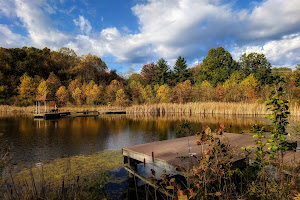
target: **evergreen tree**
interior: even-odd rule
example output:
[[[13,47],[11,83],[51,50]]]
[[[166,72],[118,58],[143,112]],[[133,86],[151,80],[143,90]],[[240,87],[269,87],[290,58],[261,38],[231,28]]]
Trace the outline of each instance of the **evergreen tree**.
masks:
[[[167,84],[170,76],[169,65],[168,67],[167,61],[162,58],[159,61],[158,59],[157,66],[157,72],[155,76],[155,82],[159,84],[160,85],[162,85]]]
[[[176,61],[175,65],[174,66],[174,76],[176,83],[181,82],[183,82],[187,80],[191,77],[191,72],[188,68],[187,70],[186,60],[180,56],[179,56]]]

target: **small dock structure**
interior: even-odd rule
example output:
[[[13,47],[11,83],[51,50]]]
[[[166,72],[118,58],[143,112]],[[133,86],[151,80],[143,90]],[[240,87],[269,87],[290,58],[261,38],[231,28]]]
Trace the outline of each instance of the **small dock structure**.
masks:
[[[54,119],[58,118],[60,117],[60,113],[58,113],[58,110],[56,106],[56,101],[52,98],[46,93],[44,95],[36,99],[35,104],[36,109],[35,111],[34,118]],[[54,108],[51,108],[52,107]]]
[[[129,178],[135,176],[155,188],[159,188],[159,186],[154,183],[146,176],[138,172],[138,164],[143,163],[144,167],[148,164],[156,171],[159,169],[164,170],[166,174],[175,175],[183,175],[182,169],[188,169],[191,165],[191,159],[179,159],[187,156],[192,159],[194,166],[198,165],[197,159],[193,155],[199,158],[202,156],[204,151],[210,147],[206,144],[198,145],[194,142],[199,140],[194,136],[180,138],[167,140],[148,143],[125,147],[121,150],[124,158],[125,169],[129,172]],[[249,146],[254,149],[255,143],[255,139],[250,135],[246,135],[230,133],[225,133],[221,136],[219,135],[215,137],[223,137],[227,138],[230,145],[237,151],[237,155],[234,159],[235,163],[244,163],[242,153],[241,147],[245,147]],[[299,143],[293,150],[285,152],[283,163],[300,162],[300,152],[296,152],[299,147]],[[255,157],[251,153],[250,159]]]

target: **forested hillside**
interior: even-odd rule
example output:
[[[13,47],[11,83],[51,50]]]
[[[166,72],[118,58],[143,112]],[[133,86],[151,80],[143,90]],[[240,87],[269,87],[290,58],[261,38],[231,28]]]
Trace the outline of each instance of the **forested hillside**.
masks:
[[[227,50],[221,47],[209,50],[208,54],[201,64],[188,68],[184,58],[179,56],[174,66],[170,67],[166,60],[162,58],[155,63],[149,63],[143,66],[140,74],[134,73],[127,78],[123,78],[114,71],[109,71],[107,65],[98,57],[90,54],[81,56],[77,56],[73,50],[64,47],[57,52],[46,48],[42,49],[22,47],[24,48],[0,49],[0,103],[24,106],[33,104],[35,99],[47,93],[58,101],[60,106],[68,104],[79,105],[116,105],[125,106],[135,104],[143,104],[166,103],[170,102],[179,103],[206,101],[245,102],[255,102],[262,103],[267,99],[269,92],[269,85],[273,77],[278,75],[285,78],[286,82],[284,86],[287,91],[286,98],[295,103],[299,103],[300,95],[300,65],[297,66],[295,72],[288,68],[272,68],[266,57],[262,54],[255,53],[245,54],[236,62]]]

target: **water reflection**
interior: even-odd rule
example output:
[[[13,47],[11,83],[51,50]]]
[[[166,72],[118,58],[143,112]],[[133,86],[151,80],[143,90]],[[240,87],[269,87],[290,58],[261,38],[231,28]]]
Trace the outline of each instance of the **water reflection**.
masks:
[[[252,124],[265,124],[268,122],[263,118],[258,118],[235,116],[228,116],[196,115],[194,116],[176,115],[154,116],[148,115],[108,115],[95,118],[64,118],[57,120],[35,120],[30,116],[10,116],[0,117],[0,133],[4,133],[1,139],[5,139],[14,144],[14,161],[39,162],[65,156],[72,156],[82,154],[86,154],[98,151],[110,149],[120,149],[125,146],[173,138],[175,138],[178,125],[184,121],[189,121],[195,130],[202,130],[202,126],[206,125],[214,129],[220,124],[224,124],[227,128],[232,125],[230,132],[239,133],[250,130],[249,129]]]

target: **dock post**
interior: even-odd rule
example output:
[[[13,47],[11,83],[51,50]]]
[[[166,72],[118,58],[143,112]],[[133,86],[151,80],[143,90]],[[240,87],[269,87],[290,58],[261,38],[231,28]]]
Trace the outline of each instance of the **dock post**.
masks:
[[[135,159],[125,156],[124,157],[124,164],[127,164],[127,167],[133,170],[133,173],[129,172],[128,184],[126,195],[128,200],[133,199],[138,199],[137,190],[137,177],[135,177],[134,173],[137,173],[137,163],[138,163]]]

